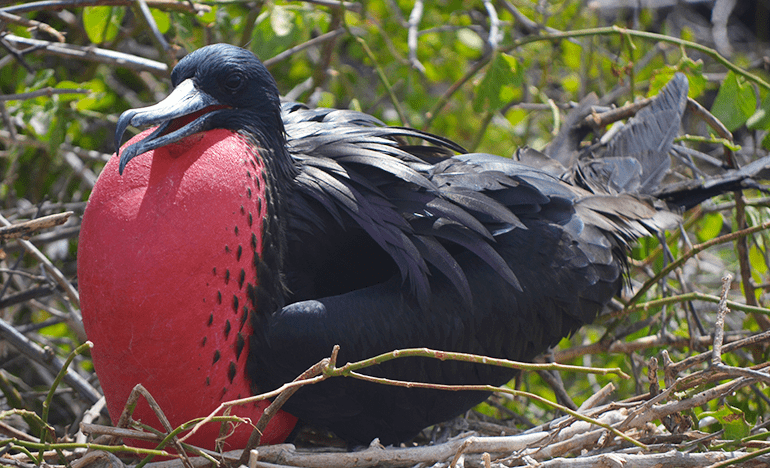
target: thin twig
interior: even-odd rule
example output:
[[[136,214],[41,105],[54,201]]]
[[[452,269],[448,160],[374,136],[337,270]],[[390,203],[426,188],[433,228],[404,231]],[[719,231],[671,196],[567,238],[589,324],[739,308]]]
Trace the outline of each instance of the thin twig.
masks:
[[[95,435],[106,435],[112,438],[126,438],[140,440],[145,440],[155,442],[159,442],[163,439],[160,435],[144,431],[119,427],[94,424],[82,422],[79,427],[84,434]]]
[[[76,59],[108,64],[110,65],[131,68],[137,71],[150,71],[164,76],[170,71],[166,64],[136,56],[106,49],[94,47],[80,47],[68,44],[64,44],[20,37],[12,34],[6,34],[1,38],[12,43],[34,47],[34,53],[45,53],[71,59]]]
[[[21,17],[0,9],[0,19],[4,22],[19,24],[31,29],[38,29],[47,33],[56,38],[61,43],[65,42],[65,37],[62,33],[45,23]]]
[[[47,425],[49,412],[51,403],[55,394],[56,389],[69,371],[69,367],[75,357],[91,349],[94,345],[88,341],[79,346],[68,355],[52,384],[49,389],[46,397],[42,404],[41,420]],[[44,430],[41,434],[40,439],[41,444],[45,444],[47,440],[48,432]],[[44,450],[41,445],[39,457],[42,459]]]
[[[263,64],[268,68],[285,59],[303,50],[326,42],[334,39],[346,33],[347,31],[345,27],[341,27],[323,34],[316,37],[296,46],[290,48],[268,59],[264,60]],[[350,28],[355,34],[361,31],[356,28]]]
[[[584,118],[583,124],[589,126],[596,128],[601,128],[618,121],[632,117],[640,110],[653,102],[655,98],[644,98],[618,108],[600,113],[593,112]]]
[[[5,7],[0,10],[8,13],[19,14],[49,10],[58,11],[69,8],[82,8],[92,6],[131,6],[135,4],[135,0],[44,0]],[[147,4],[153,8],[178,12],[196,14],[200,12],[207,12],[211,10],[211,6],[189,2],[182,2],[175,0],[147,0]]]
[[[26,238],[36,232],[45,229],[64,224],[74,212],[69,211],[62,213],[54,214],[37,218],[27,221],[18,223],[0,228],[0,242],[5,242],[9,240],[22,237]]]
[[[50,97],[54,95],[67,94],[87,94],[91,91],[87,89],[70,89],[46,87],[44,88],[29,92],[14,94],[10,94],[0,95],[0,101],[6,102],[4,101],[26,100],[44,96],[46,97]]]
[[[57,268],[51,262],[47,257],[30,242],[22,239],[17,239],[17,242],[31,255],[36,258],[37,261],[41,263],[43,267],[63,289],[68,297],[75,307],[79,309],[80,305],[79,295],[77,291]],[[11,223],[0,214],[0,225],[7,226],[11,226]]]
[[[483,0],[484,6],[489,17],[490,25],[488,40],[489,46],[494,50],[498,49],[502,35],[500,32],[500,21],[494,5],[491,0]]]
[[[51,352],[44,349],[20,333],[13,327],[4,320],[0,320],[0,336],[9,343],[13,345],[17,350],[33,361],[41,364],[46,368],[55,373],[59,373],[64,366],[64,361]],[[64,374],[63,378],[66,383],[75,390],[89,402],[95,403],[102,395],[87,381],[77,373],[70,370]]]
[[[365,39],[359,36],[354,36],[356,40],[361,46],[367,56],[375,66],[375,69],[380,80],[385,87],[390,100],[401,120],[401,124],[408,127],[411,126],[410,121],[405,113],[399,100],[394,93],[393,88],[390,82]]]
[[[765,342],[770,342],[770,330],[742,339],[722,345],[722,352],[730,352],[734,350],[749,346],[753,346]],[[711,350],[694,356],[689,357],[672,365],[672,372],[677,374],[695,365],[708,361],[712,354]]]
[[[140,397],[143,397],[150,407],[167,433],[173,446],[181,457],[186,468],[192,468],[190,461],[179,440],[174,433],[174,429],[153,396],[141,384],[137,384],[132,390],[122,412],[117,425],[119,427],[127,427],[132,413]],[[139,465],[147,463],[155,455],[148,455]],[[161,448],[165,447],[164,442],[161,442]]]
[[[260,444],[262,434],[267,425],[272,418],[280,409],[283,405],[300,387],[296,386],[285,390],[267,407],[260,417],[247,443],[239,460],[239,465],[243,465],[247,463],[251,451]],[[295,382],[309,379],[321,375],[326,368],[330,366],[334,368],[339,350],[339,346],[335,346],[333,350],[330,358],[323,359],[294,379]]]
[[[413,68],[424,74],[426,70],[417,57],[418,39],[418,29],[423,13],[424,4],[422,0],[416,0],[409,17],[407,42],[409,50],[409,61]]]
[[[541,364],[521,363],[471,354],[439,351],[423,348],[414,348],[384,353],[369,359],[346,364],[336,368],[330,360],[326,366],[321,366],[323,374],[288,383],[273,391],[250,397],[225,402],[200,421],[181,441],[185,440],[197,432],[199,428],[208,423],[219,413],[233,406],[248,404],[279,396],[288,389],[317,383],[331,377],[351,377],[375,383],[413,388],[426,388],[442,390],[500,392],[533,399],[590,423],[599,423],[594,420],[581,415],[568,408],[531,393],[487,385],[443,385],[431,383],[410,382],[367,376],[356,371],[394,359],[408,357],[420,356],[443,360],[453,360],[529,370],[566,370],[604,374],[614,373],[626,378],[630,377],[617,368],[607,369],[599,369],[559,364]],[[637,445],[637,442],[621,433],[613,431],[617,436]],[[323,359],[319,364],[324,363]]]
[[[654,277],[646,282],[641,287],[628,303],[635,304],[642,296],[645,292],[669,273],[676,268],[680,267],[689,259],[701,252],[713,246],[732,241],[770,228],[770,221],[758,225],[721,236],[715,238],[703,243],[695,245],[692,249],[665,267]]]
[[[549,406],[574,417],[580,420],[603,428],[611,432],[617,436],[638,447],[646,449],[645,445],[610,426],[595,419],[586,416],[564,406],[560,405],[538,395],[532,393],[505,387],[497,387],[489,385],[454,385],[430,384],[408,381],[402,381],[393,379],[377,378],[355,372],[351,372],[351,376],[361,380],[374,383],[405,387],[406,388],[418,388],[451,391],[471,391],[494,392],[506,393],[510,395],[527,398]]]
[[[724,336],[724,327],[725,317],[729,310],[727,306],[727,296],[730,290],[731,283],[733,278],[731,274],[727,273],[722,279],[722,293],[718,308],[717,317],[714,325],[715,329],[712,352],[711,364],[716,366],[722,363],[721,359],[722,347]]]
[[[613,35],[622,35],[655,41],[675,44],[679,46],[699,51],[709,56],[728,69],[770,91],[770,84],[758,76],[743,69],[734,64],[713,49],[694,42],[660,34],[641,31],[615,26],[594,28],[529,36],[518,40],[504,48],[503,52],[508,52],[527,44],[542,41],[551,41],[590,36]]]
[[[160,50],[166,58],[166,62],[172,65],[175,58],[172,54],[173,49],[169,44],[161,33],[153,17],[146,0],[136,0],[136,3],[141,14],[140,16],[152,33],[152,37],[157,44]]]
[[[436,103],[426,115],[427,120],[422,130],[428,130],[430,127],[434,119],[442,112],[444,107],[448,104],[450,98],[456,92],[485,66],[489,63],[494,54],[490,53],[478,60],[475,65],[470,68],[463,76],[449,87],[446,92],[442,94]]]

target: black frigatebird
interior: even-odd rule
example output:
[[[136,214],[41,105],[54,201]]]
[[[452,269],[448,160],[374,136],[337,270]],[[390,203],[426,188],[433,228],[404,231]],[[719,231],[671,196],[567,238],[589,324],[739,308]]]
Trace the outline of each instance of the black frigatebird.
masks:
[[[174,425],[206,414],[224,401],[278,388],[341,345],[340,364],[403,348],[424,347],[528,361],[593,319],[621,288],[628,242],[675,224],[678,216],[648,197],[667,168],[672,135],[656,136],[655,150],[641,158],[612,160],[598,171],[607,179],[607,189],[565,181],[574,171],[565,166],[564,174],[489,154],[469,154],[447,139],[412,129],[383,126],[375,117],[352,111],[307,108],[294,102],[281,104],[276,83],[261,62],[248,50],[221,44],[201,48],[182,59],[172,72],[173,92],[159,104],[123,113],[115,136],[118,144],[127,126],[159,125],[130,140],[104,168],[83,217],[78,256],[79,282],[85,328],[93,344],[93,360],[113,418],[117,418],[133,385],[144,383]],[[386,444],[409,440],[426,426],[452,418],[486,399],[486,393],[397,388],[347,379],[332,379],[297,391],[263,434],[263,443],[280,442],[289,434],[297,418],[328,428],[350,442],[367,444],[376,437]],[[505,384],[514,371],[469,363],[412,358],[384,363],[364,372],[393,379],[450,384]],[[676,128],[686,100],[686,80],[680,76],[666,105]],[[210,447],[220,428],[214,424],[191,441]],[[244,444],[250,428],[242,426],[228,441],[233,448]],[[233,412],[256,421],[264,403]],[[148,407],[139,405],[134,416],[157,425]]]

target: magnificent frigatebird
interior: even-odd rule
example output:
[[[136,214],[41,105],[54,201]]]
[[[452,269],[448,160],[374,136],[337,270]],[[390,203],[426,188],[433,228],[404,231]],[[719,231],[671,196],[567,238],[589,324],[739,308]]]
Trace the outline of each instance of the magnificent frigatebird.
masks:
[[[339,363],[362,359],[395,349],[424,347],[528,361],[593,319],[621,288],[628,242],[675,224],[677,216],[650,197],[668,166],[667,154],[686,100],[686,80],[680,76],[662,106],[674,116],[643,157],[610,159],[584,180],[604,180],[604,188],[578,181],[593,167],[556,163],[545,170],[530,166],[532,149],[517,152],[522,162],[486,154],[467,154],[452,141],[416,130],[385,126],[365,113],[281,104],[276,84],[262,63],[249,51],[229,45],[209,45],[186,56],[172,71],[173,92],[159,104],[121,114],[116,134],[118,144],[127,126],[159,125],[130,140],[104,167],[83,218],[77,259],[84,324],[93,347],[93,361],[113,418],[117,418],[133,385],[143,383],[174,425],[205,415],[224,401],[274,389],[294,378],[340,345]],[[303,388],[290,399],[265,432],[263,443],[280,442],[289,434],[297,418],[326,427],[350,442],[367,444],[376,436],[385,444],[408,440],[426,426],[454,417],[487,398],[485,393],[399,388],[340,378]],[[505,384],[514,371],[468,363],[409,358],[385,363],[365,371],[371,375],[403,380],[452,384]],[[191,441],[209,447],[221,428],[212,424]],[[157,427],[157,421],[147,406],[140,404],[133,416]],[[227,441],[232,448],[243,445],[250,429],[242,426]],[[263,404],[233,411],[256,422]]]

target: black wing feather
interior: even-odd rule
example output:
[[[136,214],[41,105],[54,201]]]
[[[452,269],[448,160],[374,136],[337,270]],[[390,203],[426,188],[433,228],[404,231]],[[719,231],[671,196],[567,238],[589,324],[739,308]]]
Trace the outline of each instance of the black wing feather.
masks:
[[[355,112],[305,108],[288,104],[283,109],[289,150],[298,173],[284,201],[290,228],[286,271],[290,287],[297,291],[283,310],[256,316],[249,363],[255,383],[266,389],[277,387],[328,354],[333,344],[341,345],[340,362],[361,359],[397,348],[424,346],[520,360],[530,359],[593,318],[621,287],[625,249],[631,240],[672,224],[678,218],[642,197],[629,194],[620,196],[573,185],[575,165],[567,168],[554,161],[545,172],[521,162],[486,154],[466,154],[457,144],[416,130],[385,127],[374,117]],[[297,416],[326,426],[347,439],[367,444],[374,436],[389,444],[407,439],[426,426],[461,413],[485,398],[483,393],[398,389],[342,379],[333,379],[299,390],[284,407]],[[473,364],[414,358],[384,363],[368,370],[371,374],[390,378],[454,384],[502,384],[515,373]],[[544,161],[534,150],[525,150],[523,161]],[[330,288],[323,280],[330,275],[344,276]],[[643,167],[659,168],[665,165],[651,161]],[[425,143],[422,147],[405,141],[405,137]]]

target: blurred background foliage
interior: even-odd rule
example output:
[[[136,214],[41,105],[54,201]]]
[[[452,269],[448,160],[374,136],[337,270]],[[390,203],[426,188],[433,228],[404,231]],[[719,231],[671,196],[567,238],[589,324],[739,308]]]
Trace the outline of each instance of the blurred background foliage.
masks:
[[[388,124],[409,126],[448,136],[468,149],[510,156],[518,146],[544,147],[559,129],[571,105],[592,92],[600,96],[602,106],[619,105],[655,94],[677,70],[686,74],[690,82],[690,96],[712,112],[734,135],[738,165],[767,155],[770,145],[770,7],[765,0],[740,2],[724,18],[715,16],[714,1],[655,2],[659,8],[634,8],[621,1],[438,1],[372,0],[359,3],[324,0],[303,2],[128,0],[19,2],[0,0],[0,210],[12,222],[70,209],[76,214],[64,227],[32,239],[73,283],[77,283],[76,258],[78,220],[99,171],[114,149],[115,121],[122,111],[156,102],[169,92],[169,69],[186,53],[212,42],[227,42],[251,49],[267,64],[284,96],[315,106],[350,108],[374,114]],[[627,314],[609,314],[563,343],[562,347],[660,336],[658,343],[615,354],[579,354],[568,362],[598,366],[619,366],[635,376],[631,380],[570,374],[558,376],[577,405],[611,380],[618,388],[618,399],[647,392],[646,361],[666,348],[675,360],[708,348],[693,337],[692,312],[700,313],[703,336],[710,334],[716,305],[702,301],[639,309]],[[30,337],[65,354],[84,339],[77,326],[77,307],[41,273],[37,261],[9,242],[2,250],[2,301],[33,287],[49,286],[47,295],[3,303],[3,318]],[[762,306],[767,299],[768,259],[765,234],[757,234],[747,244],[751,278],[741,276],[740,258],[731,242],[709,251],[649,292],[644,300],[693,290],[718,296],[722,271],[735,271],[734,299]],[[704,242],[743,226],[768,221],[767,202],[755,192],[736,221],[733,197],[722,197],[684,219],[694,243]],[[35,408],[40,390],[51,384],[39,366],[27,366],[15,350],[6,347],[0,362],[11,387],[23,389],[23,405]],[[522,428],[554,417],[554,409],[528,401],[496,398],[478,411],[502,419],[513,418]],[[656,239],[646,239],[633,251],[631,286],[640,286],[667,263]],[[752,424],[770,414],[767,389],[748,388],[727,399]],[[687,119],[685,131],[702,136],[706,142],[685,139],[681,143],[726,165],[724,146],[701,119]],[[767,316],[734,312],[728,324],[729,333],[744,334],[768,328]],[[73,428],[85,405],[59,399],[58,427]],[[537,374],[531,373],[513,384],[555,400],[553,390]],[[768,360],[766,347],[724,356],[733,365],[744,366]],[[689,247],[673,233],[669,245],[674,258]],[[78,369],[88,377],[90,369],[87,357],[77,360]],[[721,402],[716,401],[703,411],[717,411]],[[10,273],[11,269],[26,271],[28,276]]]

